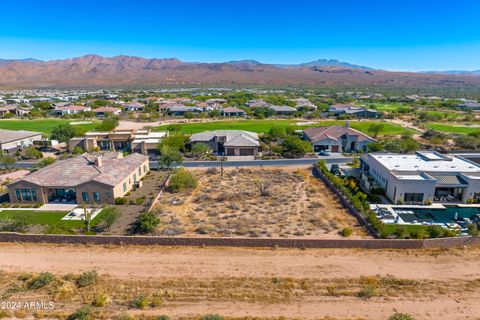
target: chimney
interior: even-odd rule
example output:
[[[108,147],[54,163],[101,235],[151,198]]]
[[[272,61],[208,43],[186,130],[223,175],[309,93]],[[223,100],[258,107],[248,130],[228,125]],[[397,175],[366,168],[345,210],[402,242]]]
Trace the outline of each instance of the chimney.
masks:
[[[344,128],[350,128],[350,122],[348,121],[346,121],[344,126],[346,127]]]
[[[95,160],[95,165],[98,167],[102,167],[103,165],[103,161],[102,156],[98,156]]]

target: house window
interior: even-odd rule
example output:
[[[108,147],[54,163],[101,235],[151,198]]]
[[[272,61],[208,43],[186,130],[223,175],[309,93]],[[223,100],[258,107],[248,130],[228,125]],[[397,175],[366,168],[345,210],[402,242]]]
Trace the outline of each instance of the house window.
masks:
[[[137,177],[135,173],[133,176],[134,183],[135,182],[137,182]]]
[[[17,201],[21,201],[22,200],[21,198],[21,194],[20,189],[16,189],[15,192],[16,190],[16,195]]]
[[[21,195],[23,200],[26,201],[30,201],[32,200],[31,193],[30,189],[21,189]]]
[[[404,196],[404,202],[407,203],[422,203],[423,201],[424,194],[422,193],[405,193]]]
[[[93,198],[95,202],[100,202],[100,193],[98,192],[93,192]]]
[[[138,171],[139,176],[141,176],[141,166],[140,168],[139,166]]]
[[[109,198],[111,197],[111,193],[110,192],[106,192],[106,197]]]
[[[35,189],[31,189],[32,200],[35,201],[37,201],[37,196],[36,191]]]
[[[125,181],[123,184],[123,192],[126,192],[127,189],[127,185]]]
[[[82,192],[82,199],[84,202],[88,202],[89,200],[89,196],[88,192]]]
[[[145,164],[143,167],[144,173],[147,172],[147,167]]]

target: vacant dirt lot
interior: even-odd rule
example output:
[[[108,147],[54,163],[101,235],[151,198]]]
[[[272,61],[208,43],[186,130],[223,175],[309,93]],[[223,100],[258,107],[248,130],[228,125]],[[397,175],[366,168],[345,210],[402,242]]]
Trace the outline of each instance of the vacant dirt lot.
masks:
[[[353,228],[354,237],[366,236],[362,228],[356,226],[357,222],[341,205],[324,184],[312,176],[310,169],[226,169],[223,178],[218,170],[213,172],[203,169],[194,171],[198,179],[198,187],[192,191],[177,193],[167,193],[163,196],[159,212],[162,222],[159,233],[166,235],[190,235],[270,237],[340,238],[339,231],[347,227]],[[268,187],[263,196],[260,187]]]
[[[137,247],[113,247],[33,244],[0,244],[0,301],[55,301],[55,310],[39,313],[62,318],[83,305],[90,304],[100,296],[106,296],[108,301],[103,307],[92,307],[96,319],[111,319],[112,315],[126,312],[130,314],[154,316],[166,314],[173,318],[196,319],[207,313],[217,313],[229,317],[241,318],[276,319],[283,317],[290,319],[355,319],[384,320],[395,311],[407,312],[417,319],[477,319],[480,312],[480,268],[478,263],[480,248],[445,250],[409,250],[401,251],[379,250],[337,249],[298,250],[292,249],[199,248]],[[55,273],[55,279],[42,288],[34,289],[28,287],[31,280],[41,271]],[[99,275],[98,281],[80,288],[75,280],[81,272],[95,269]],[[145,296],[149,303],[143,311],[134,306],[131,302],[140,296]],[[32,311],[25,311],[17,316],[28,316]]]

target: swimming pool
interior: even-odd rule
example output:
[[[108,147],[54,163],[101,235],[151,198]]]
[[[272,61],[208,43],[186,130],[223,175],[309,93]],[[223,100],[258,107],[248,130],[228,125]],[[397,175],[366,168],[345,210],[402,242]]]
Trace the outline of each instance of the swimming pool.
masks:
[[[478,214],[480,214],[480,209],[478,208],[450,206],[444,208],[446,209],[412,208],[394,208],[395,211],[405,223],[421,223],[425,222],[430,223],[449,223],[455,220],[455,216],[458,219],[463,218],[467,218],[472,219]]]

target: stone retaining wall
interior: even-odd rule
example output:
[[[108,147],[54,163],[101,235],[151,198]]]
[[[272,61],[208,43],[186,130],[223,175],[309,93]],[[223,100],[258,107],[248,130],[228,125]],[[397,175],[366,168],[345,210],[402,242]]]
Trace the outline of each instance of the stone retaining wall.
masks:
[[[271,247],[294,248],[353,248],[376,249],[410,249],[433,248],[447,248],[480,245],[480,237],[469,237],[443,238],[418,240],[412,239],[403,240],[395,239],[291,239],[277,238],[273,239],[257,238],[204,238],[140,236],[103,236],[99,235],[95,236],[79,235],[42,235],[10,233],[0,233],[0,242],[29,243],[85,244],[100,245],[148,245],[171,246],[205,246],[228,247]]]

